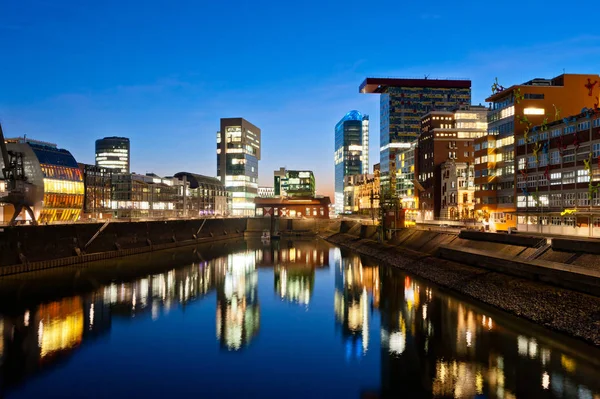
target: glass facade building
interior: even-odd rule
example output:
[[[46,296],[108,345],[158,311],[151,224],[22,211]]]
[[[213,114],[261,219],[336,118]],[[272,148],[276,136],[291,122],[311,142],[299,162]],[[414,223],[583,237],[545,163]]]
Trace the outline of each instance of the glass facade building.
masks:
[[[343,212],[344,208],[344,179],[346,176],[363,174],[365,170],[368,172],[368,152],[368,115],[363,115],[359,111],[354,110],[349,112],[336,124],[335,131],[335,153],[334,157],[335,171],[335,210],[338,214]],[[367,131],[365,132],[363,126],[366,126]]]
[[[409,79],[367,78],[361,85],[359,89],[360,93],[371,93],[380,94],[380,160],[382,192],[391,192],[390,188],[395,188],[396,161],[398,149],[406,149],[419,137],[421,117],[431,111],[449,110],[458,106],[471,104],[471,80]]]
[[[130,139],[123,137],[107,137],[95,141],[95,161],[97,166],[109,169],[116,169],[120,173],[130,173]]]
[[[76,161],[69,151],[57,148],[56,144],[48,143],[24,138],[6,139],[8,150],[22,153],[25,175],[32,186],[32,190],[28,195],[32,196],[31,201],[34,205],[33,209],[36,220],[40,223],[67,222],[73,222],[79,219],[84,204],[84,187],[83,176]],[[12,214],[12,205],[6,205],[3,214]],[[30,217],[24,213],[16,220],[26,220]],[[0,164],[3,167],[1,159]]]
[[[235,216],[254,216],[254,200],[258,192],[258,162],[261,156],[261,130],[243,118],[222,118],[220,122],[220,130],[217,134],[217,173],[225,187],[231,195],[231,214]]]

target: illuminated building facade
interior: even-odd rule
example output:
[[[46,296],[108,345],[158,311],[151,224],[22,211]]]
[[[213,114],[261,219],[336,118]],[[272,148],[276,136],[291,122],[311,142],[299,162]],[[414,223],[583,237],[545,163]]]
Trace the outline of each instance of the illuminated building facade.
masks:
[[[84,204],[84,188],[83,177],[76,161],[69,151],[59,148],[54,144],[34,140],[27,138],[6,139],[8,150],[23,153],[25,174],[34,188],[30,194],[35,204],[33,210],[38,222],[43,223],[66,222],[73,222],[79,219]],[[5,222],[9,220],[13,212],[13,205],[5,205],[2,210]],[[29,215],[24,212],[16,219],[24,221],[29,219]],[[0,164],[3,168],[2,159]]]
[[[600,110],[591,110],[547,124],[543,131],[541,126],[534,127],[532,133],[517,138],[515,143],[516,161],[519,171],[516,177],[517,192],[516,213],[518,230],[551,234],[574,235],[600,237],[600,195],[597,189],[600,183]]]
[[[96,166],[109,169],[115,169],[117,173],[130,173],[130,139],[123,137],[106,137],[95,141],[95,160]]]
[[[275,197],[275,191],[274,187],[259,186],[258,189],[258,197],[263,198],[271,198]]]
[[[255,216],[262,217],[274,217],[305,218],[318,218],[329,219],[329,211],[330,197],[322,197],[299,199],[291,199],[278,197],[274,198],[257,198],[255,200]]]
[[[101,220],[111,218],[112,214],[111,202],[112,198],[112,177],[114,170],[93,165],[78,163],[79,167],[82,172],[85,190],[83,212],[80,219],[90,219]]]
[[[231,194],[231,214],[235,216],[254,216],[254,199],[257,195],[258,189],[258,162],[261,158],[261,130],[243,118],[221,118],[220,123],[220,130],[217,134],[217,174],[226,188]]]
[[[397,164],[396,175],[396,197],[401,201],[402,209],[406,209],[406,218],[409,220],[414,220],[418,209],[418,196],[415,190],[415,152],[417,143],[415,140],[407,149],[399,149],[397,153],[396,166]]]
[[[421,131],[421,117],[429,112],[449,110],[458,106],[471,104],[471,80],[412,79],[366,78],[359,88],[360,93],[369,93],[380,94],[380,155],[382,191],[384,195],[395,194],[396,182],[396,166],[397,152],[401,149],[407,149],[418,137]]]
[[[488,116],[488,129],[486,135],[476,140],[474,146],[475,153],[476,215],[494,231],[506,230],[517,225],[516,211],[517,207],[517,192],[522,190],[516,187],[519,168],[515,154],[515,140],[522,137],[536,125],[541,126],[571,115],[578,115],[584,107],[592,108],[600,90],[597,85],[587,89],[587,82],[600,80],[600,75],[564,74],[551,79],[534,79],[525,83],[505,88],[495,84],[493,94],[485,100],[491,103],[491,110]]]
[[[474,167],[472,163],[450,161],[446,161],[441,166],[441,208],[440,215],[441,219],[458,220],[474,219]]]
[[[151,219],[158,218],[175,218],[183,216],[183,194],[187,187],[182,180],[175,178],[163,178],[151,173],[146,175],[130,174],[121,174],[113,175],[112,184],[113,198],[110,204],[115,218],[147,218]]]
[[[336,124],[335,131],[335,154],[334,158],[335,170],[335,194],[334,201],[336,213],[341,214],[344,210],[344,180],[346,176],[365,174],[365,169],[368,173],[368,153],[368,115],[362,115],[359,111],[354,110],[349,112]]]
[[[431,220],[442,217],[441,213],[443,192],[441,166],[446,162],[467,163],[472,164],[474,160],[474,150],[473,144],[475,139],[485,135],[487,127],[486,118],[488,110],[483,106],[463,106],[451,111],[432,111],[423,116],[421,123],[421,134],[418,140],[418,150],[415,157],[415,171],[419,185],[419,206],[422,220]]]
[[[227,214],[230,199],[227,191],[219,179],[188,172],[179,172],[173,176],[180,180],[186,188],[185,195],[180,200],[184,217],[222,216]]]

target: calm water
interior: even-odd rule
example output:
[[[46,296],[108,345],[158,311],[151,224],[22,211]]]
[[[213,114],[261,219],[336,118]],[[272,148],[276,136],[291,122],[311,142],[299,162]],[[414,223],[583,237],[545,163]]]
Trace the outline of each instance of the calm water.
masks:
[[[444,397],[469,398],[600,398],[600,372],[598,352],[589,346],[580,348],[561,337],[529,333],[532,329],[508,317],[440,291],[434,286],[325,243],[311,240],[268,244],[247,242],[229,248],[229,254],[209,260],[198,254],[195,262],[167,264],[160,270],[147,271],[160,256],[140,258],[138,266],[129,268],[139,276],[104,284],[99,276],[84,277],[94,288],[78,294],[56,295],[47,286],[74,286],[73,279],[53,274],[37,296],[26,290],[24,280],[12,281],[19,294],[9,303],[4,299],[0,327],[4,337],[0,344],[2,391],[9,398],[88,398],[209,397],[312,398]]]

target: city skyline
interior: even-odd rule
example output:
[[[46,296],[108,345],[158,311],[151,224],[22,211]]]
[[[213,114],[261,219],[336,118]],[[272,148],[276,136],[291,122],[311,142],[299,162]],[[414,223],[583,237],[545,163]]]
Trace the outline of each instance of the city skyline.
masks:
[[[600,61],[599,37],[591,32],[576,13],[564,15],[562,23],[571,29],[546,32],[543,38],[528,37],[517,29],[504,35],[486,35],[490,23],[512,16],[513,2],[490,16],[484,3],[460,10],[440,2],[425,9],[388,2],[378,4],[390,14],[403,14],[399,22],[414,30],[426,26],[431,34],[420,41],[394,33],[393,24],[381,24],[378,13],[364,13],[363,2],[314,4],[321,12],[314,13],[310,4],[292,13],[284,6],[254,5],[251,11],[242,3],[195,6],[190,3],[169,10],[157,1],[146,3],[144,9],[108,1],[101,7],[79,5],[70,1],[50,3],[31,1],[4,6],[0,30],[5,40],[2,53],[7,60],[0,82],[4,89],[0,95],[0,117],[8,137],[23,136],[54,142],[70,151],[78,161],[93,164],[94,140],[107,136],[126,136],[132,140],[131,172],[170,175],[183,169],[216,177],[214,161],[214,135],[221,117],[244,117],[262,128],[264,146],[259,185],[270,185],[271,171],[281,167],[314,170],[318,193],[333,197],[334,169],[329,161],[334,151],[330,133],[338,119],[352,108],[371,116],[371,132],[379,133],[379,98],[358,94],[358,86],[368,76],[425,77],[435,78],[458,77],[472,79],[472,104],[484,104],[495,76],[505,86],[522,83],[534,77],[550,78],[563,73],[597,73],[593,66]],[[226,32],[218,28],[218,19],[204,18],[205,24],[195,23],[200,15],[226,13],[231,6],[257,16],[253,30],[235,26]],[[531,2],[517,5],[522,15],[535,14],[558,3]],[[329,28],[335,19],[359,17],[368,30],[354,30],[351,26],[337,25],[335,32]],[[379,139],[370,134],[370,165],[379,162]],[[240,57],[252,62],[228,62],[225,56],[232,45],[240,47]],[[369,49],[363,52],[354,51],[358,45]],[[458,30],[455,17],[462,17]],[[285,22],[276,16],[286,14]]]

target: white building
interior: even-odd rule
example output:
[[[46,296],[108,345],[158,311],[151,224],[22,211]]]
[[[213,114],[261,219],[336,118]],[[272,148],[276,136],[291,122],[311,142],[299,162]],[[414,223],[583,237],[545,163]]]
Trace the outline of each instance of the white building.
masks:
[[[445,161],[441,166],[441,187],[442,193],[441,202],[440,217],[445,219],[456,220],[462,220],[474,218],[474,165],[463,162]]]

